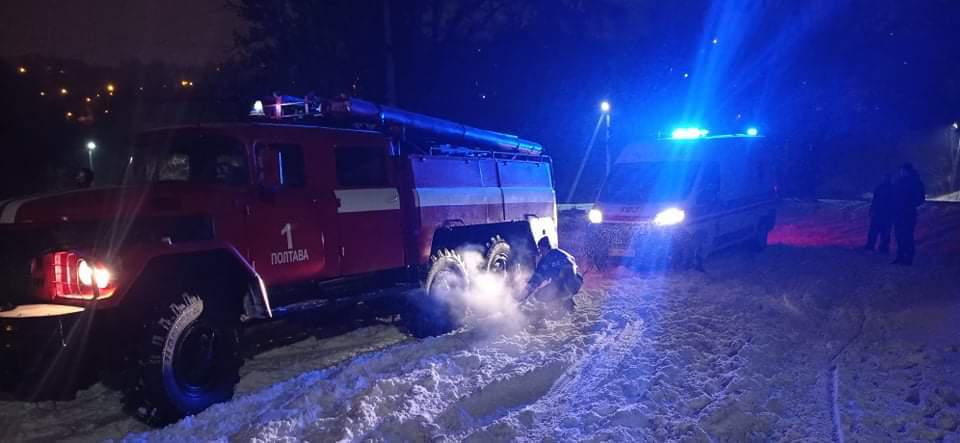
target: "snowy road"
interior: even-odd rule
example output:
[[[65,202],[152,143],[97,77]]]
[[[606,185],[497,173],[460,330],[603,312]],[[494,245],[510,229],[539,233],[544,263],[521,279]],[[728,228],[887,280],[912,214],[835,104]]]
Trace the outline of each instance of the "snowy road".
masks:
[[[511,316],[489,318],[462,333],[420,341],[410,340],[390,325],[372,325],[330,338],[312,338],[262,353],[246,363],[237,399],[163,429],[150,431],[118,411],[119,394],[96,385],[73,402],[54,404],[0,403],[0,441],[76,438],[80,440],[118,439],[158,441],[209,440],[225,437],[231,440],[542,441],[594,440],[703,441],[785,440],[834,441],[960,440],[960,327],[960,207],[927,207],[921,220],[917,266],[910,268],[888,266],[889,258],[857,251],[863,231],[863,203],[790,203],[771,239],[775,245],[762,254],[731,250],[708,261],[708,272],[638,273],[623,269],[589,274],[574,316],[532,325]]]

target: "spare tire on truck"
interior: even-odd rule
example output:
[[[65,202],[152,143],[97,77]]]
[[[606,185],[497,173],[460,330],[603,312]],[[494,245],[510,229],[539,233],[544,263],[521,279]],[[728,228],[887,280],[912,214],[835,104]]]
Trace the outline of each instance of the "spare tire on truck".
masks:
[[[446,334],[462,326],[466,310],[462,299],[469,286],[469,279],[465,264],[458,253],[452,250],[442,249],[431,257],[431,265],[421,291],[410,297],[410,306],[404,314],[404,326],[413,336],[421,338]]]

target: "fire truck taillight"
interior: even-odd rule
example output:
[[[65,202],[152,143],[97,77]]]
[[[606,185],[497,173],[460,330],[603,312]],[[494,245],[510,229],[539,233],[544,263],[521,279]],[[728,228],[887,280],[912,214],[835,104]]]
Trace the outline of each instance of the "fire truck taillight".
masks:
[[[103,299],[112,296],[116,289],[112,273],[106,265],[85,259],[73,252],[61,251],[48,254],[44,256],[40,267],[35,268],[35,272],[43,272],[42,279],[46,295],[55,300],[59,298],[81,300]]]

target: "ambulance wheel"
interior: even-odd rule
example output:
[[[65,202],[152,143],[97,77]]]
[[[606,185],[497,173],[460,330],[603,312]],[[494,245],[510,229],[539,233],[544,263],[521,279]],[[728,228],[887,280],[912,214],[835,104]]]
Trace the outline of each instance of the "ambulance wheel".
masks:
[[[613,259],[606,255],[595,255],[590,259],[597,270],[602,272],[607,270],[611,268],[611,263],[613,263]]]
[[[461,257],[454,251],[444,249],[437,252],[431,259],[431,266],[423,286],[423,291],[413,298],[404,322],[406,328],[413,336],[421,338],[446,334],[462,326],[466,310],[463,299],[469,283],[466,267]]]
[[[513,271],[512,249],[509,243],[500,236],[495,236],[487,243],[484,264],[484,271],[499,274],[506,274]]]
[[[704,245],[705,242],[703,233],[697,233],[687,241],[678,245],[678,249],[671,257],[670,264],[673,269],[680,270],[687,270],[692,269],[699,270],[703,270],[703,264],[705,256]]]
[[[751,243],[752,249],[759,252],[763,251],[767,248],[769,235],[770,230],[764,225],[758,226],[753,239]]]
[[[227,297],[211,297],[209,291],[201,296],[201,291],[190,290],[171,297],[168,302],[158,304],[150,311],[144,324],[143,351],[137,361],[137,380],[127,393],[128,404],[136,415],[151,425],[163,425],[200,412],[214,404],[230,400],[233,396],[242,363],[239,340],[241,306],[227,306],[222,301]]]

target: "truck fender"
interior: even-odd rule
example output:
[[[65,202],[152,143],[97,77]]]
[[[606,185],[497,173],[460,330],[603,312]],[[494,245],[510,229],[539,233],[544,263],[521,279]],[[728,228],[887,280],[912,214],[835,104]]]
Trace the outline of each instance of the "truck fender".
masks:
[[[177,284],[177,276],[203,274],[208,281],[223,278],[236,284],[236,291],[243,296],[243,320],[273,318],[267,291],[263,280],[253,268],[232,246],[221,246],[213,249],[192,249],[154,256],[148,260],[127,293],[134,298],[138,298],[156,288]]]

